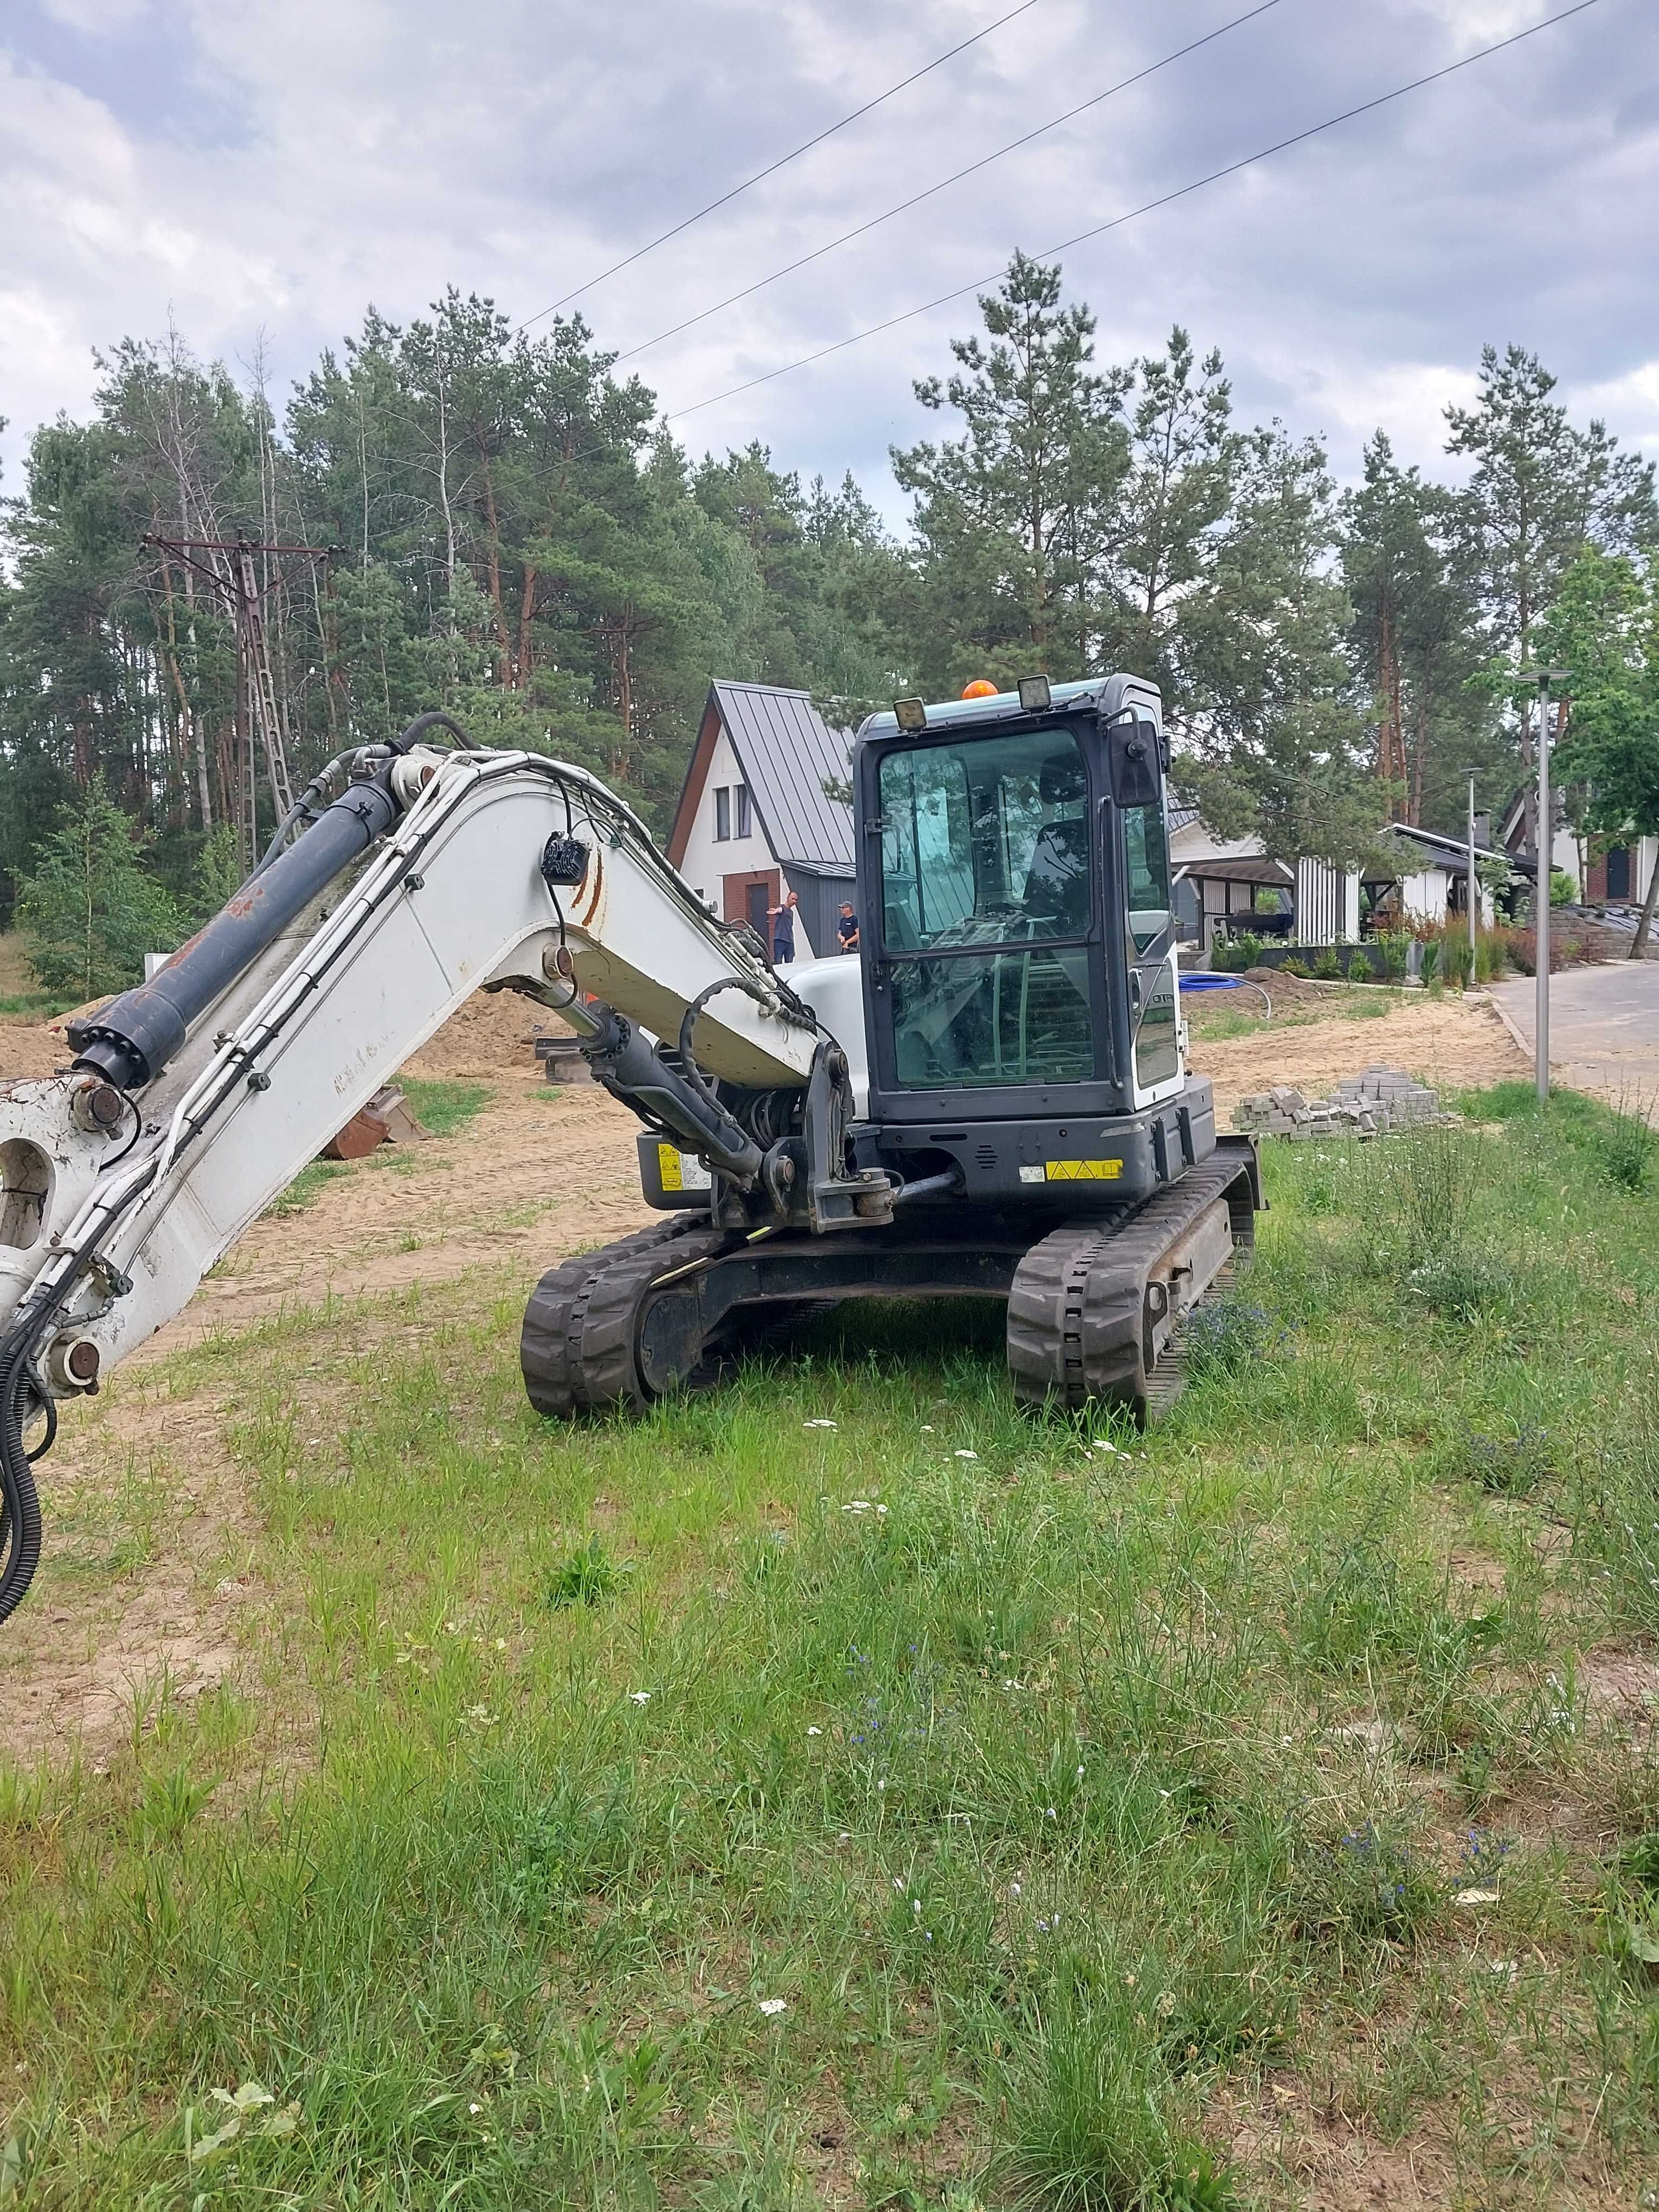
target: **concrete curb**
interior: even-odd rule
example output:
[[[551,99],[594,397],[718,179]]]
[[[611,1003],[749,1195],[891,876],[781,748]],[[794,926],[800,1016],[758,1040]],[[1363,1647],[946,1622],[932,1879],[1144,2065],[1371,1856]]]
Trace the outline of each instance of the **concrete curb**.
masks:
[[[1530,1063],[1535,1060],[1534,1046],[1523,1034],[1499,1001],[1491,995],[1486,995],[1484,1003],[1489,1011],[1497,1018],[1524,1058]]]

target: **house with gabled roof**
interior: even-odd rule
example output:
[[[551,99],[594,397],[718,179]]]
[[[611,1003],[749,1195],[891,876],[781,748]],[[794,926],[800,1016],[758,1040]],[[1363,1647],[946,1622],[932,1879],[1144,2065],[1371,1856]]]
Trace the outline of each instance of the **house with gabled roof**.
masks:
[[[699,732],[667,840],[667,855],[690,885],[725,921],[748,921],[769,944],[768,914],[792,890],[798,898],[798,956],[824,957],[839,950],[836,923],[841,902],[855,899],[852,806],[832,793],[848,787],[852,732],[830,728],[804,690],[720,679],[711,684]]]

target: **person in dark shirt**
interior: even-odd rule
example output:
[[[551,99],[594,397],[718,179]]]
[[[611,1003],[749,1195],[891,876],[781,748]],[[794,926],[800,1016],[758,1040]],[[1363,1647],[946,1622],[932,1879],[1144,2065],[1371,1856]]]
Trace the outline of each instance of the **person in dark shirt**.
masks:
[[[837,925],[837,935],[842,952],[853,952],[859,949],[859,925],[851,902],[843,902],[841,907]]]
[[[794,957],[794,915],[798,902],[797,895],[791,890],[784,894],[779,907],[769,909],[771,924],[773,966],[792,963]]]

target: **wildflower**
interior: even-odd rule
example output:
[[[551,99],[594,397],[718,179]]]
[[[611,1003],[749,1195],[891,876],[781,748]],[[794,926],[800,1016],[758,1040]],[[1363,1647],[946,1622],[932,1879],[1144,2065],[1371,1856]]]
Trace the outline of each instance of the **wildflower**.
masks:
[[[969,1461],[976,1461],[979,1455],[975,1450],[964,1449],[957,1449],[953,1455],[959,1459]]]
[[[923,1433],[934,1433],[934,1425],[929,1424],[922,1424],[920,1430]]]
[[[769,2018],[781,2016],[787,2008],[787,2001],[779,1996],[758,2000],[758,2009],[763,2015]]]
[[[1017,1881],[1013,1881],[1009,1885],[1010,1894],[1016,1898],[1019,1897],[1022,1893],[1022,1884]]]
[[[1050,1805],[1045,1808],[1045,1817],[1051,1820],[1057,1819],[1055,1808]]]
[[[821,1729],[815,1725],[809,1725],[805,1732],[808,1737],[814,1737],[821,1735],[823,1732]]]
[[[820,1417],[808,1419],[803,1423],[804,1429],[810,1430],[813,1429],[832,1431],[836,1430],[839,1425],[832,1419]]]
[[[641,1707],[649,1701],[653,1694],[651,1691],[637,1691],[629,1693],[630,1701]]]

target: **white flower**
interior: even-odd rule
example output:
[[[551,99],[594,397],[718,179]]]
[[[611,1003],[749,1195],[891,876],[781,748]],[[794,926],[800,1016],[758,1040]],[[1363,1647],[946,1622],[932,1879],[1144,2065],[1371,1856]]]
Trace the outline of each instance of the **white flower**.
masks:
[[[921,1426],[921,1433],[934,1433],[934,1425],[923,1423]]]
[[[1017,1898],[1022,1894],[1022,1885],[1018,1881],[1010,1881],[1009,1889],[1011,1895]]]
[[[641,1707],[649,1701],[653,1694],[651,1691],[635,1691],[629,1694],[630,1701]]]
[[[758,2001],[758,2009],[763,2015],[769,2018],[780,2016],[787,2009],[787,2001],[780,1997],[771,1997]]]
[[[805,1732],[808,1737],[814,1737],[821,1735],[823,1731],[820,1728],[815,1725],[809,1725]]]
[[[803,1423],[803,1428],[808,1430],[814,1429],[833,1431],[839,1425],[835,1419],[823,1417],[808,1419]]]
[[[978,1458],[977,1453],[971,1449],[959,1449],[955,1451],[954,1455],[962,1460],[975,1461]]]

